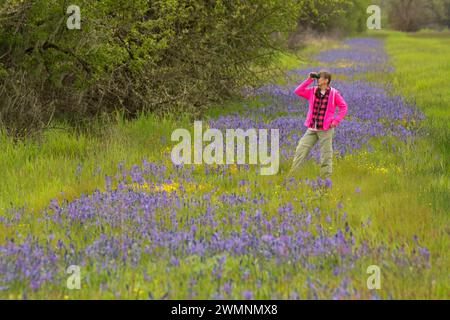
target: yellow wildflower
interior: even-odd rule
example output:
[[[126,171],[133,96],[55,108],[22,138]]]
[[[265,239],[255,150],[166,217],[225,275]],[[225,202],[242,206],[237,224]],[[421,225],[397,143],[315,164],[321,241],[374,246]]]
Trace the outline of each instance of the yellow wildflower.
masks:
[[[192,184],[187,184],[185,189],[187,192],[198,191],[202,191],[208,189],[208,186],[205,184],[194,184],[190,183]]]
[[[174,182],[172,183],[163,184],[160,186],[156,186],[155,189],[157,191],[165,191],[167,192],[172,191],[178,189],[179,185],[179,184]]]
[[[231,164],[229,168],[230,168],[230,172],[233,174],[237,172],[238,171],[237,166],[236,164]]]
[[[376,168],[376,171],[381,173],[386,174],[388,171],[388,169],[384,167],[380,167]]]
[[[166,154],[170,154],[171,152],[172,147],[170,146],[165,147],[167,148],[162,149],[161,153],[162,155]]]

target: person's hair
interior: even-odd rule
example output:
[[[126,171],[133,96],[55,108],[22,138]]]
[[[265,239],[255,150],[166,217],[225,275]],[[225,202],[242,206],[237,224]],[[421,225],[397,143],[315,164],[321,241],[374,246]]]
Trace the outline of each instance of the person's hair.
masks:
[[[319,76],[324,78],[328,80],[328,86],[331,82],[331,73],[326,70],[320,70],[319,72]]]

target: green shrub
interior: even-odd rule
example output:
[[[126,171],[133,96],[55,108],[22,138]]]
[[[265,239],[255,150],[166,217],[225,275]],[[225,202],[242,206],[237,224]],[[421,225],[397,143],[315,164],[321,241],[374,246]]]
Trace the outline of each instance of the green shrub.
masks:
[[[202,113],[206,106],[212,102],[218,102],[237,93],[243,85],[257,86],[263,81],[254,71],[255,67],[265,67],[283,43],[283,36],[295,27],[299,5],[295,0],[282,1],[260,0],[251,2],[182,0],[149,1],[145,0],[126,1],[122,0],[76,1],[81,10],[81,30],[70,30],[66,27],[68,2],[55,0],[25,1],[5,0],[0,6],[0,85],[3,98],[0,104],[0,120],[11,134],[20,134],[44,127],[52,117],[61,117],[75,123],[84,118],[90,118],[100,113],[121,109],[127,117],[133,117],[141,111],[149,111],[157,113],[189,113],[193,118]],[[11,79],[22,78],[26,79],[19,85],[13,84]]]

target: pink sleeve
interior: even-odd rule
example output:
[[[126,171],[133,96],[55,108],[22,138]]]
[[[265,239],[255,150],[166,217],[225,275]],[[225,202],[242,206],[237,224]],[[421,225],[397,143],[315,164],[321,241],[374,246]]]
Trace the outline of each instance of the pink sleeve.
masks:
[[[347,105],[346,103],[340,94],[339,91],[336,91],[335,102],[336,100],[336,106],[337,106],[339,110],[336,116],[337,117],[334,117],[332,121],[333,125],[337,125],[343,119],[346,114],[347,110]]]
[[[308,85],[312,82],[313,82],[313,79],[308,77],[308,78],[303,81],[294,91],[294,93],[301,97],[303,97],[307,99],[309,99],[311,95],[311,91],[312,93],[314,89],[313,87],[307,88]]]

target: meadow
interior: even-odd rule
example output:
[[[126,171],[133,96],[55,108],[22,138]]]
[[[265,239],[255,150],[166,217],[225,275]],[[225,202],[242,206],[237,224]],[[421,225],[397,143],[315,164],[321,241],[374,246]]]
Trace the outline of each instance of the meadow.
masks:
[[[27,140],[17,143],[0,134],[2,183],[0,191],[0,274],[0,297],[10,299],[212,299],[448,299],[449,197],[449,177],[448,172],[450,91],[445,89],[445,81],[450,70],[450,34],[433,33],[427,35],[384,32],[332,43],[308,46],[296,54],[285,54],[277,63],[286,70],[285,78],[252,91],[243,88],[246,97],[211,108],[203,120],[212,128],[237,128],[280,129],[281,165],[277,176],[260,176],[257,166],[237,165],[211,166],[175,166],[170,162],[171,134],[175,128],[193,128],[189,120],[162,119],[146,114],[127,122],[119,113],[113,121],[99,121],[92,132],[75,132],[62,123],[47,131],[41,140]],[[318,175],[319,145],[313,148],[308,161],[293,178],[286,178],[296,145],[304,130],[303,123],[307,105],[292,92],[309,72],[326,66],[335,76],[331,84],[339,89],[349,105],[349,111],[335,131],[333,173],[332,180],[322,180]],[[66,268],[71,265],[80,265],[82,279],[81,290],[68,290]],[[380,266],[381,289],[367,289],[367,268],[372,265]]]

